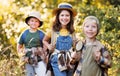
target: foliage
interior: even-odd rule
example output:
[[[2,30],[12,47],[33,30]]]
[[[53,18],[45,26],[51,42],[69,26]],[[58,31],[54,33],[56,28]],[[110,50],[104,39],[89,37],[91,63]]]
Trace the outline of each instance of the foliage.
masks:
[[[36,10],[40,11],[42,18],[44,22],[44,26],[41,27],[42,30],[47,31],[51,27],[53,18],[52,11],[55,8],[57,8],[57,5],[61,2],[68,2],[72,4],[76,10],[77,10],[78,14],[75,19],[75,24],[77,35],[78,37],[83,38],[81,27],[83,20],[86,16],[90,15],[94,15],[99,18],[101,25],[101,29],[98,38],[105,46],[107,46],[112,56],[113,61],[113,65],[111,69],[109,71],[109,76],[119,76],[120,74],[120,39],[119,41],[120,37],[120,14],[120,1],[118,0],[105,0],[107,1],[101,0],[51,0],[53,1],[47,0],[5,0],[4,1],[0,0],[0,10],[1,8],[0,17],[0,33],[0,61],[0,75],[3,76],[22,76],[23,74],[23,69],[20,69],[22,64],[19,59],[20,58],[18,54],[16,49],[17,41],[21,32],[25,29],[28,28],[24,21],[25,18],[30,11]]]

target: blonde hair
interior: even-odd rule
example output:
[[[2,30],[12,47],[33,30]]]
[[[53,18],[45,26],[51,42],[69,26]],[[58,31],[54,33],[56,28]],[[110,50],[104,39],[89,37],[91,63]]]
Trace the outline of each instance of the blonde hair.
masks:
[[[97,25],[97,35],[99,32],[100,28],[100,24],[98,18],[94,16],[87,16],[84,20],[83,24],[82,25],[82,26],[86,25],[84,24],[90,20],[94,20]]]

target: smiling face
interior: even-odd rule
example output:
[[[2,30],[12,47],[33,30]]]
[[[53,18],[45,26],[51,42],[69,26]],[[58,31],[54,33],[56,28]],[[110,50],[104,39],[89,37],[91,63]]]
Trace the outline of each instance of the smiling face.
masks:
[[[86,37],[87,38],[91,39],[95,39],[98,31],[98,28],[95,20],[89,20],[87,21],[86,21],[83,27],[83,31]]]
[[[59,15],[59,20],[62,26],[62,28],[66,28],[67,25],[70,21],[70,12],[66,10],[62,10],[60,14]]]
[[[37,18],[31,17],[28,22],[29,25],[32,30],[36,30],[40,25],[40,22]]]

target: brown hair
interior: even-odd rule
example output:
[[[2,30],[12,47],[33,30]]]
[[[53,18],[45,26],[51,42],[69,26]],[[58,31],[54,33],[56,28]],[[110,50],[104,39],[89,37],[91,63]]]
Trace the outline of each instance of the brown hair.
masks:
[[[61,27],[61,23],[59,21],[59,14],[60,14],[62,10],[59,10],[56,14],[55,20],[54,20],[52,28],[55,32],[61,31],[59,30],[63,27]],[[70,33],[71,35],[75,30],[73,26],[74,22],[74,21],[73,17],[74,19],[73,14],[70,10],[65,9],[68,11],[69,11],[70,15],[70,22],[68,23],[66,29],[67,27],[67,29]]]

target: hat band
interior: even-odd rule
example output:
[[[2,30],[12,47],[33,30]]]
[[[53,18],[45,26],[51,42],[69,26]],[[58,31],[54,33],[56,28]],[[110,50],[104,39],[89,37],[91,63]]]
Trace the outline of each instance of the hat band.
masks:
[[[66,5],[63,5],[59,6],[59,8],[73,8],[70,6]]]

